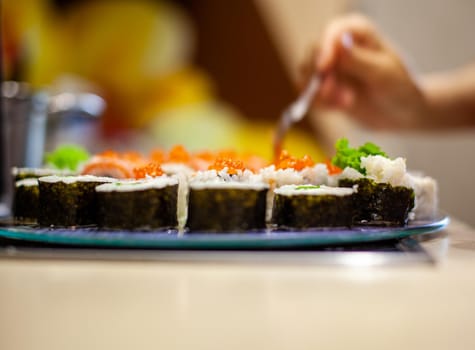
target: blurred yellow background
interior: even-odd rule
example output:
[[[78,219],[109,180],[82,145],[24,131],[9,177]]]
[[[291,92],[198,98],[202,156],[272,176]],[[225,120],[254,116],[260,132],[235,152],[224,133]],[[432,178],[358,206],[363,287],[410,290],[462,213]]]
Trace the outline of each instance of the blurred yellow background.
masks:
[[[3,4],[3,76],[5,80],[14,79],[28,82],[36,89],[93,91],[106,100],[107,106],[98,129],[80,137],[81,142],[93,150],[106,147],[133,148],[144,151],[157,146],[167,147],[179,143],[193,150],[208,148],[235,148],[241,151],[252,152],[270,159],[274,125],[280,113],[296,94],[283,62],[268,34],[255,2],[179,1],[63,1],[41,0],[5,0]],[[291,131],[285,146],[296,155],[310,154],[315,160],[323,160],[324,156],[309,128],[305,127]]]

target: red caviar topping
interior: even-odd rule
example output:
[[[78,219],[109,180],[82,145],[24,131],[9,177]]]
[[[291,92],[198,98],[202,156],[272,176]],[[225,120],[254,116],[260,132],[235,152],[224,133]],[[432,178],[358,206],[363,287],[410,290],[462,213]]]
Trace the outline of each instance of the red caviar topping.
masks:
[[[129,151],[124,153],[120,156],[120,157],[125,160],[127,160],[133,162],[144,162],[144,158],[143,157],[140,153],[133,151]]]
[[[175,145],[170,151],[168,156],[168,160],[172,162],[186,163],[190,161],[191,157],[188,151],[181,145]]]
[[[232,175],[237,174],[238,170],[244,171],[243,170],[245,169],[244,164],[242,161],[229,158],[218,157],[213,164],[209,166],[208,170],[215,170],[219,171],[225,168],[227,168],[228,174]]]
[[[209,151],[202,151],[194,154],[194,158],[196,158],[207,161],[212,162],[216,159],[216,155],[213,152]]]
[[[106,150],[98,154],[98,156],[110,158],[119,158],[119,154],[117,152],[110,150]]]
[[[333,175],[340,174],[342,171],[343,170],[339,167],[333,164],[332,164],[330,160],[326,160],[325,163],[327,167],[329,175]]]
[[[134,177],[137,179],[141,179],[147,177],[145,176],[156,177],[163,175],[163,171],[159,163],[153,162],[144,166],[135,168],[133,169]]]
[[[278,160],[276,164],[276,169],[283,169],[292,168],[299,171],[307,167],[310,167],[316,164],[314,162],[309,155],[305,155],[300,159],[290,155],[286,150],[283,150],[280,155]]]
[[[166,159],[166,155],[164,150],[160,149],[153,149],[150,154],[150,158],[152,162],[162,163],[165,162]]]

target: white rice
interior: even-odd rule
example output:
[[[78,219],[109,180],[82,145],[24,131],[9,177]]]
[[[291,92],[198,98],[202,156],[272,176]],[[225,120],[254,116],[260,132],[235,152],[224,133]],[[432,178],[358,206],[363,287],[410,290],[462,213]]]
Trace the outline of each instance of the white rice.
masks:
[[[20,180],[15,182],[15,187],[31,187],[38,186],[38,179],[36,178],[25,178],[27,179]]]
[[[190,177],[194,172],[194,170],[190,167],[184,164],[180,163],[163,163],[160,165],[163,171],[168,175],[184,175],[188,177]]]
[[[295,170],[291,168],[285,169],[276,169],[274,165],[272,165],[265,168],[261,169],[259,174],[262,176],[263,181],[267,183],[272,187],[279,187],[284,185],[295,184],[302,184],[305,182],[302,173]]]
[[[415,195],[415,205],[413,209],[410,214],[410,220],[433,220],[436,216],[438,212],[438,188],[436,180],[430,177],[424,176],[409,175],[411,178]]]
[[[188,211],[187,200],[189,189],[188,180],[192,175],[194,171],[186,165],[175,163],[167,163],[162,165],[162,169],[166,172],[164,173],[171,175],[178,180],[178,188],[177,209],[177,213],[178,227],[183,228],[186,223]]]
[[[208,188],[213,189],[224,189],[222,188],[231,189],[231,188],[261,190],[269,188],[269,185],[263,181],[263,177],[259,174],[255,174],[249,170],[243,170],[245,171],[238,170],[236,174],[229,174],[226,167],[219,172],[215,170],[199,171],[192,175],[189,181],[189,187],[193,189],[204,189]]]
[[[40,177],[38,180],[42,182],[52,183],[61,182],[68,184],[79,182],[114,182],[118,180],[113,178],[107,177],[100,177],[92,175],[69,176],[64,176],[52,175],[50,176]]]
[[[366,177],[373,180],[378,183],[388,183],[394,186],[412,187],[412,183],[411,179],[408,175],[406,168],[406,159],[399,157],[393,160],[379,155],[371,155],[366,157],[361,157],[361,165],[366,171]]]
[[[129,180],[117,181],[110,183],[103,184],[96,187],[96,192],[128,192],[143,191],[153,189],[160,189],[169,186],[178,184],[178,179],[164,176],[152,178],[137,180]]]
[[[309,184],[306,185],[285,185],[281,187],[274,190],[275,194],[287,196],[312,195],[310,196],[348,196],[353,194],[357,192],[357,185],[352,188],[348,187],[333,187],[322,185],[317,187]]]
[[[12,170],[12,175],[15,176],[26,174],[30,175],[33,177],[41,177],[53,175],[60,175],[65,176],[74,174],[75,173],[69,170],[48,168],[23,168],[13,167]]]

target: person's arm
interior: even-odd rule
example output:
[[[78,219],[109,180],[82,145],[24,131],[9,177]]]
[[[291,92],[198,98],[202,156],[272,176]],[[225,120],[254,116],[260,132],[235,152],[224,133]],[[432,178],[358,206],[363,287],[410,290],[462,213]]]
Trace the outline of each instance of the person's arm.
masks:
[[[450,73],[431,76],[419,83],[407,68],[400,56],[388,41],[378,31],[368,19],[360,15],[349,15],[334,20],[325,30],[315,65],[323,77],[322,86],[316,102],[326,107],[344,110],[367,126],[382,129],[431,129],[451,127],[475,126],[475,65]]]
[[[422,82],[422,86],[428,105],[427,126],[437,128],[475,126],[475,63],[450,72],[433,74],[423,77]]]

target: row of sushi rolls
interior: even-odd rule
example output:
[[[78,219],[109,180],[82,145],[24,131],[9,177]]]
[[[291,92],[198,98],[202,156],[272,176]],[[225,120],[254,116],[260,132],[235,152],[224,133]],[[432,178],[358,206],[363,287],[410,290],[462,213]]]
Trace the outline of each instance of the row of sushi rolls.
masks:
[[[434,219],[437,213],[437,184],[434,179],[407,171],[405,158],[390,159],[378,146],[369,142],[357,148],[350,147],[348,140],[344,138],[336,141],[334,157],[323,163],[316,163],[308,156],[296,157],[284,151],[271,163],[255,155],[238,153],[231,150],[211,152],[189,152],[182,145],[175,146],[169,150],[155,149],[147,156],[134,152],[107,151],[93,155],[77,145],[63,145],[45,156],[45,166],[39,169],[23,168],[12,169],[15,186],[13,209],[14,221],[20,224],[29,223],[49,228],[91,226],[103,230],[153,231],[172,230],[185,233],[206,232],[220,233],[239,232],[244,233],[265,230],[301,230],[335,228],[352,228],[364,226],[404,226],[413,220],[422,221]]]

